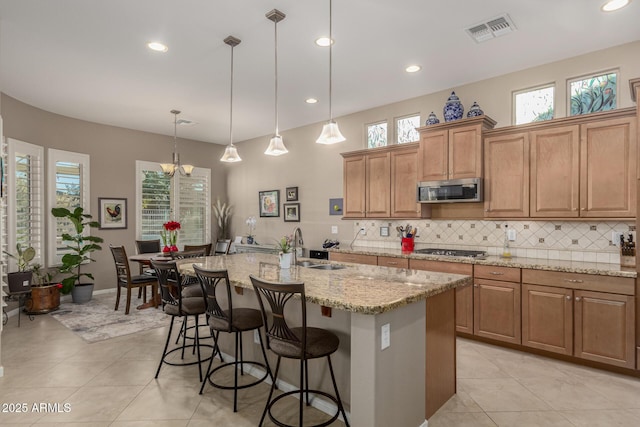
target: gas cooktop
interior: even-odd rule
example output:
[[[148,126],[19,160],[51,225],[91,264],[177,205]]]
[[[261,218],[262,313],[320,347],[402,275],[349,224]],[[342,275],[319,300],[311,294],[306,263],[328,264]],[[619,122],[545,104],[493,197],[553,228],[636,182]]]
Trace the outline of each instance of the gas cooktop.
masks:
[[[467,250],[446,249],[432,248],[427,248],[423,249],[419,249],[414,251],[413,253],[445,256],[458,257],[476,258],[481,259],[486,258],[486,252],[481,251]]]

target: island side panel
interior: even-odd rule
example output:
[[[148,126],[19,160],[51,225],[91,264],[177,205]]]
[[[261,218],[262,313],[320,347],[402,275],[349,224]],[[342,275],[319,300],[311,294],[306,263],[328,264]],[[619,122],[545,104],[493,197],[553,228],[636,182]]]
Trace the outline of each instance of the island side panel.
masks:
[[[423,300],[379,315],[367,315],[351,313],[351,426],[356,427],[421,426],[425,420],[425,360],[426,338],[425,330],[426,316],[426,305]],[[387,322],[390,326],[390,346],[381,351],[381,329]]]
[[[426,411],[425,418],[428,419],[445,403],[456,393],[456,351],[455,328],[455,291],[453,289],[426,299],[426,377],[425,382],[426,392]]]

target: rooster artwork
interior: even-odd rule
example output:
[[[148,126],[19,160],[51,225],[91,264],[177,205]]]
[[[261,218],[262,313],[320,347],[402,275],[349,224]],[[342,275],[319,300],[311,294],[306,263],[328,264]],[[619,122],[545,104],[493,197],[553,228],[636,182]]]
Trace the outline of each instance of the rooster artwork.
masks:
[[[111,220],[115,222],[121,220],[121,206],[120,204],[116,204],[112,209],[111,206],[106,205],[106,210]]]
[[[127,229],[127,200],[122,198],[99,198],[99,221],[101,229]]]

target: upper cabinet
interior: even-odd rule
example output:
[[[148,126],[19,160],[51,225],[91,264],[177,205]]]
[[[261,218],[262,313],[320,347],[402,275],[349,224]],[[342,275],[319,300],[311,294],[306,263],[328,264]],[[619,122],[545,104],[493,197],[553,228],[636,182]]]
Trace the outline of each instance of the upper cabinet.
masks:
[[[420,181],[427,181],[482,177],[483,160],[482,151],[482,130],[492,129],[496,122],[487,116],[476,117],[418,128],[421,136],[420,145],[420,164],[418,177]]]

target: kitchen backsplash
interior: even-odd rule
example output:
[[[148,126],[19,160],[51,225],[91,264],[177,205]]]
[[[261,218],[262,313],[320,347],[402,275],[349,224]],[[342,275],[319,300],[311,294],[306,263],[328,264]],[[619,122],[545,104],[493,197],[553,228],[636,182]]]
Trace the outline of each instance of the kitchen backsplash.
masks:
[[[353,237],[357,234],[361,227],[365,229],[366,235],[360,233],[353,242],[354,247],[361,246],[387,248],[400,248],[400,235],[395,227],[410,225],[418,229],[415,244],[416,249],[431,247],[454,249],[469,249],[486,251],[490,255],[501,255],[504,243],[505,225],[516,231],[516,240],[509,242],[512,256],[521,257],[607,263],[620,263],[619,247],[613,245],[611,232],[633,233],[635,242],[635,222],[592,222],[544,221],[430,220],[391,221],[387,220],[360,220],[353,222]],[[384,227],[388,227],[389,236],[381,236]],[[341,246],[347,247],[350,242],[341,242]]]

